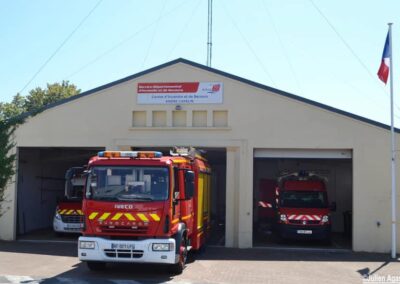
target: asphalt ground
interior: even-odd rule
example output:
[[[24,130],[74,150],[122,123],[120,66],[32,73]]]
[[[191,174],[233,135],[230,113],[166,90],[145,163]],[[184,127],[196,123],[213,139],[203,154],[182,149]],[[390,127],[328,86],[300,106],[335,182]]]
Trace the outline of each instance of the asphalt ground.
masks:
[[[72,283],[76,284],[85,283],[185,283],[327,283],[380,283],[378,282],[366,282],[365,277],[387,277],[398,278],[398,282],[390,283],[400,283],[400,260],[393,261],[387,254],[356,253],[348,251],[332,251],[284,248],[271,248],[237,249],[218,247],[207,247],[203,252],[190,254],[189,261],[182,275],[172,275],[165,266],[145,264],[110,264],[105,271],[97,272],[89,271],[84,263],[80,262],[77,257],[76,243],[51,242],[51,243],[38,241],[34,242],[23,241],[11,242],[2,241],[0,245],[0,283],[43,283],[47,284],[58,283]]]

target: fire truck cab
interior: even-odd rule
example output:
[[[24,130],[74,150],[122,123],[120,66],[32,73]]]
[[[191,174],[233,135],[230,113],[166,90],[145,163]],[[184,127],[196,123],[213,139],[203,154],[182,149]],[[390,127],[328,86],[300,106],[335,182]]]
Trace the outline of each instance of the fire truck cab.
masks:
[[[210,228],[210,179],[211,171],[205,159],[196,151],[183,151],[163,157],[161,152],[145,151],[108,151],[100,152],[89,161],[88,173],[83,202],[83,211],[85,216],[83,234],[79,239],[78,252],[79,259],[87,263],[89,269],[96,270],[104,269],[107,262],[128,262],[168,264],[173,272],[178,273],[182,272],[187,258],[187,253],[190,249],[197,250],[204,244]]]
[[[64,198],[58,201],[53,220],[53,228],[56,233],[80,233],[83,223],[82,202],[83,191],[85,180],[83,173],[85,167],[72,167],[67,170],[65,176],[65,193]]]
[[[277,227],[279,235],[283,238],[288,239],[301,239],[324,240],[329,241],[331,233],[331,224],[330,211],[335,209],[335,204],[329,205],[325,178],[312,173],[304,172],[297,172],[285,175],[278,178],[278,185],[275,192],[276,197],[275,201],[277,218]]]

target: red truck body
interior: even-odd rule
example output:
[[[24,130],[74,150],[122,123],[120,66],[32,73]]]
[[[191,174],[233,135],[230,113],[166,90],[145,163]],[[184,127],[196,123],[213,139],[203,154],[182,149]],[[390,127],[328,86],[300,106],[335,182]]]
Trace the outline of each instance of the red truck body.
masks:
[[[53,221],[53,230],[57,233],[80,233],[83,223],[82,200],[83,189],[84,183],[84,179],[83,175],[84,167],[72,167],[67,170],[65,177],[65,195],[63,199],[58,200]]]
[[[270,222],[274,219],[276,214],[273,205],[275,198],[276,180],[268,179],[261,179],[259,184],[258,209],[258,216],[259,222],[261,222],[265,221]]]
[[[331,228],[330,211],[328,200],[326,187],[324,178],[313,174],[299,172],[291,174],[278,179],[278,186],[276,189],[276,198],[275,202],[277,218],[277,226],[279,234],[284,238],[299,239],[312,239],[329,240]]]
[[[85,216],[85,223],[83,234],[79,241],[79,259],[87,262],[90,269],[103,269],[106,262],[145,262],[169,264],[176,273],[181,272],[185,264],[187,251],[191,249],[197,250],[203,246],[210,229],[210,179],[211,171],[205,159],[197,154],[182,156],[170,156],[162,157],[160,152],[111,152],[105,151],[90,160],[88,167],[89,171],[82,208]]]

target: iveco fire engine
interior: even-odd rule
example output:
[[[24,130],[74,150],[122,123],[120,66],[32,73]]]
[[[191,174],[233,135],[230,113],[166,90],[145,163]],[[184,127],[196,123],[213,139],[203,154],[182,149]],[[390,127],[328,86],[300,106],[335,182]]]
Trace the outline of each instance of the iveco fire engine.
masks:
[[[275,192],[276,196],[275,204],[276,206],[278,233],[284,238],[303,239],[317,239],[330,240],[331,224],[330,211],[335,209],[335,204],[329,206],[326,185],[326,179],[318,175],[302,171],[285,175],[278,178],[278,185]]]
[[[58,201],[53,220],[53,228],[56,233],[79,233],[83,225],[82,200],[83,190],[85,179],[83,175],[84,167],[73,167],[68,169],[65,175],[65,194],[64,198]]]
[[[78,251],[79,259],[87,263],[89,269],[96,270],[103,269],[107,262],[134,262],[168,264],[173,272],[181,273],[185,265],[188,249],[198,250],[204,243],[210,228],[210,181],[211,171],[205,159],[197,151],[193,150],[177,153],[171,152],[171,156],[162,156],[162,152],[144,151],[108,151],[100,152],[89,161],[83,204],[85,219],[83,234],[79,239]]]

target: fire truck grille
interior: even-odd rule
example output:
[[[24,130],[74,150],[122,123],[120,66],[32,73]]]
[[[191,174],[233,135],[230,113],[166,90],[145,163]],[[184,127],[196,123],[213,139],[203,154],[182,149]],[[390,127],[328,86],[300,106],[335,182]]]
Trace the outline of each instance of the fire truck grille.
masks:
[[[114,258],[141,258],[143,255],[144,251],[142,250],[134,250],[116,249],[104,249],[104,252],[107,257]]]
[[[113,226],[101,226],[101,230],[104,232],[111,232],[126,233],[133,234],[131,233],[138,234],[146,234],[148,231],[148,227],[139,227]]]
[[[292,224],[307,225],[316,225],[320,223],[320,221],[318,220],[309,220],[305,221],[301,220],[290,220],[288,221]],[[305,224],[302,222],[306,222]]]
[[[83,223],[83,216],[79,215],[61,215],[61,218],[64,223]]]

